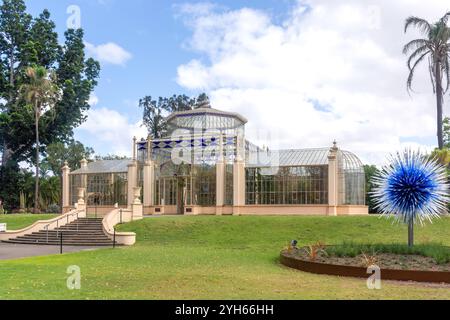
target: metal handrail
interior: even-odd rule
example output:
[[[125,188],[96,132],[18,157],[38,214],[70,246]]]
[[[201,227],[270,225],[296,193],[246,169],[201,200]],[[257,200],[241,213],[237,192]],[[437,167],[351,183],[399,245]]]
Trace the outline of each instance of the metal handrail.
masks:
[[[56,220],[57,225],[56,228],[57,234],[56,232],[57,238],[59,235],[59,221],[65,218],[67,219],[67,225],[69,222],[69,217],[75,216],[76,215],[78,221],[80,211],[77,211],[71,214],[66,214],[68,215],[64,217],[60,217],[60,218]],[[43,227],[46,231],[46,243],[48,243],[49,239],[49,228],[54,222],[50,223]],[[77,233],[79,230],[79,226],[77,223]]]

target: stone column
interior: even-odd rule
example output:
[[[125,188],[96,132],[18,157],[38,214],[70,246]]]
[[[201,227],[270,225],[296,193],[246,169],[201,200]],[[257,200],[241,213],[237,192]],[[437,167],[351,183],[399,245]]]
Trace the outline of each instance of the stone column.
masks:
[[[150,160],[147,160],[144,165],[143,172],[143,204],[145,207],[149,207],[154,205],[154,186],[155,182],[154,169],[155,169],[154,162]]]
[[[154,200],[155,178],[155,164],[152,160],[152,141],[149,135],[147,139],[147,157],[143,169],[143,203],[144,207],[150,207],[154,205]]]
[[[223,144],[223,135],[220,135],[219,142],[219,146],[218,150],[219,154],[216,164],[216,215],[223,215],[223,208],[225,200],[225,168],[226,168],[225,164]]]
[[[128,208],[132,208],[131,207],[134,202],[134,188],[137,187],[137,161],[133,160],[128,166],[127,183],[128,181],[127,195],[128,193],[127,200],[127,204]]]
[[[234,204],[233,213],[235,215],[240,215],[240,207],[244,206],[246,202],[245,197],[245,164],[244,155],[243,136],[238,135],[236,145],[237,150],[236,155],[236,159],[233,165],[233,206]]]
[[[67,208],[71,206],[70,199],[70,180],[69,176],[70,172],[70,168],[68,165],[67,160],[62,168],[62,209],[61,207],[62,212],[64,212],[64,208]]]
[[[85,197],[86,189],[84,188],[78,188],[78,200],[76,204],[76,209],[81,210],[85,213],[86,211],[86,206]]]
[[[338,152],[339,150],[335,141],[333,146],[330,150],[328,157],[328,202],[329,206],[328,211],[328,215],[333,216],[337,216],[338,196],[339,192],[338,187]]]
[[[80,161],[80,165],[82,170],[87,168],[88,164],[88,161],[84,158]]]
[[[87,175],[85,172],[81,177],[81,187],[86,188],[87,188]],[[88,161],[84,158],[80,161],[80,169],[83,170],[87,170],[88,165]]]
[[[136,152],[137,148],[136,143],[137,140],[136,137],[133,137],[132,146],[132,162],[127,166],[128,168],[127,179],[128,186],[127,187],[127,206],[130,210],[131,209],[134,202],[134,188],[137,187],[137,182],[138,172],[137,174],[138,165],[136,156]]]

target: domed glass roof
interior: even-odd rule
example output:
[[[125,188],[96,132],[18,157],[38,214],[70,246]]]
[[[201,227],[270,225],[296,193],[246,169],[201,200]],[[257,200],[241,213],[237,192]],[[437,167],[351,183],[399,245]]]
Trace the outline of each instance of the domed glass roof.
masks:
[[[167,119],[168,126],[170,131],[181,129],[193,130],[197,129],[208,130],[225,130],[236,129],[243,126],[247,123],[247,119],[237,113],[223,111],[212,108],[208,100],[206,100],[199,105],[196,109],[172,113]]]

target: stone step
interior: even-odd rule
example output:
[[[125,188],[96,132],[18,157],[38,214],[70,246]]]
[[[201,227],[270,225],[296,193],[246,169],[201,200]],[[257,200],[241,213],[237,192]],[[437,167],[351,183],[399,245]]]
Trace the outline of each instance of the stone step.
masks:
[[[103,247],[112,246],[113,244],[111,240],[109,241],[101,241],[103,242],[97,241],[87,241],[83,242],[79,241],[73,242],[63,241],[63,246],[84,246],[97,247],[95,246]],[[57,241],[48,241],[50,242],[42,241],[36,241],[16,240],[5,240],[4,243],[18,244],[35,245],[46,245],[59,246],[61,242]],[[118,244],[115,245],[119,246]]]
[[[66,240],[79,240],[81,241],[86,239],[91,240],[108,240],[109,238],[103,235],[104,236],[95,236],[83,237],[77,236],[67,237],[63,236],[63,241]],[[28,236],[18,237],[14,239],[23,239],[44,240],[48,239],[51,240],[60,241],[60,237],[58,237],[52,236],[54,237],[49,236],[48,238],[45,236],[30,236],[26,235]]]
[[[77,239],[71,238],[63,238],[63,242],[72,242],[76,241],[81,242],[94,242],[101,241],[99,242],[106,241],[112,241],[107,237],[103,237],[105,238],[81,238]],[[47,242],[47,238],[36,238],[24,236],[25,237],[19,237],[9,240],[28,241],[40,241]],[[61,242],[60,238],[50,238],[49,236],[48,241]]]
[[[102,226],[91,226],[69,225],[65,225],[67,226],[59,227],[52,230],[63,230],[68,229],[77,230],[99,230],[103,229]]]
[[[63,234],[63,245],[78,246],[112,246],[113,242],[104,234],[103,229],[102,218],[79,218],[79,219],[56,229],[47,231],[48,230],[43,230],[12,239],[4,242],[9,243],[43,245],[60,245],[61,240],[60,235]]]
[[[55,234],[59,233],[70,234],[76,233],[85,234],[96,233],[103,234],[103,230],[102,229],[94,230],[86,230],[78,229],[80,230],[74,229],[67,229],[63,230],[50,230],[49,229],[48,234]],[[44,230],[43,232],[42,230],[34,233],[45,234],[47,234],[47,231]]]

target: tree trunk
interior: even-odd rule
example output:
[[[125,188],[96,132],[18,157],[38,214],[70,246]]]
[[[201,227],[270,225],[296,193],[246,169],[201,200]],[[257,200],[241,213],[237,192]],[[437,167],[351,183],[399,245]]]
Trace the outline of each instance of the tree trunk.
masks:
[[[436,68],[435,72],[436,84],[436,88],[437,110],[437,131],[438,143],[438,147],[442,150],[444,146],[443,131],[443,93],[442,84],[441,69],[439,61],[438,60],[435,64]]]
[[[2,160],[1,165],[2,167],[6,167],[10,160],[11,160],[12,156],[13,153],[11,149],[9,149],[5,141],[3,144],[3,147]]]
[[[36,163],[35,168],[36,168],[35,189],[35,197],[34,212],[35,214],[39,213],[39,152],[40,147],[39,140],[39,111],[36,103],[35,108],[35,123],[36,143]]]
[[[14,49],[15,48],[11,47],[10,54],[9,59],[10,57],[10,77],[9,75],[10,88],[9,99],[10,97],[9,103],[12,103],[13,99],[14,85],[15,78],[14,80]]]
[[[414,221],[411,219],[408,226],[408,245],[409,247],[413,247],[414,245]]]
[[[15,80],[14,77],[14,50],[12,47],[9,53],[10,62],[9,66],[10,70],[9,81],[10,86],[9,95],[9,99],[8,103],[12,103],[13,99],[14,85]],[[4,141],[3,144],[2,162],[1,165],[4,169],[7,166],[9,161],[11,160],[13,152],[12,150],[8,148],[6,141]]]

